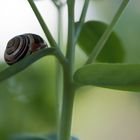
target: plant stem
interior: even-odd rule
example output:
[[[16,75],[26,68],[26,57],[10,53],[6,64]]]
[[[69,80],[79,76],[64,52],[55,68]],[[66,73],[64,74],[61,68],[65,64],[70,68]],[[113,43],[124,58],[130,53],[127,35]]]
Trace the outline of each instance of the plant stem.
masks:
[[[56,88],[57,104],[57,109],[58,107],[57,112],[58,112],[57,119],[57,123],[58,129],[57,133],[59,137],[59,130],[61,115],[61,111],[62,107],[61,109],[62,103],[62,99],[63,95],[62,92],[63,94],[62,84],[63,78],[62,69],[61,65],[57,62],[56,63]],[[63,6],[59,5],[61,6],[57,6],[58,14],[58,30],[57,28],[58,32],[58,46],[60,49],[61,50],[63,43],[63,27],[62,29],[63,25],[63,17],[62,19]]]
[[[70,75],[69,75],[71,79],[72,82],[72,77],[74,64],[75,50],[75,45],[74,41],[75,33],[75,27],[74,16],[74,12],[75,0],[69,0],[67,1],[68,7],[68,33],[67,48],[66,57],[69,62],[69,69]]]
[[[58,9],[63,7],[66,3],[65,2],[61,2],[61,0],[52,0],[52,1],[57,8]]]
[[[57,46],[55,53],[56,58],[58,59],[62,66],[63,67],[64,67],[66,62],[67,62],[63,54],[59,48]]]
[[[34,0],[28,0],[29,3],[37,18],[46,36],[51,46],[52,47],[56,47],[57,45],[57,44],[54,39],[49,30],[44,20],[39,11],[34,2]]]
[[[56,106],[57,110],[57,123],[58,129],[59,129],[61,112],[62,98],[62,90],[63,92],[62,86],[62,82],[63,78],[62,80],[63,75],[62,74],[62,70],[61,66],[58,62],[57,60],[56,62],[56,90],[57,108]],[[57,14],[58,20],[58,24],[57,28],[58,36],[58,46],[60,49],[61,51],[61,47],[63,42],[63,31],[62,26],[63,28],[63,22],[62,13],[64,4],[60,1],[62,0],[58,1],[60,0],[52,0],[54,4],[57,9],[58,16]],[[59,130],[58,131],[58,136],[59,134]]]
[[[58,44],[59,48],[61,48],[63,41],[63,28],[62,30],[63,24],[63,20],[62,16],[63,8],[61,5],[59,8],[58,6]]]
[[[57,1],[56,0],[52,0],[56,7],[58,6]]]
[[[95,47],[91,53],[91,54],[88,59],[86,63],[87,64],[91,63],[96,60],[97,57],[103,48],[105,44],[110,36],[114,28],[114,27],[119,19],[121,15],[126,7],[129,1],[130,0],[123,0],[120,6],[113,19],[111,23],[106,30],[100,39]]]
[[[61,118],[60,122],[59,131],[58,140],[70,140],[71,138],[71,130],[72,114],[73,106],[75,91],[75,86],[73,83],[73,71],[74,65],[75,47],[74,39],[75,31],[74,14],[74,12],[75,0],[69,0],[67,1],[68,7],[68,34],[67,47],[66,56],[67,62],[64,67],[63,72],[63,97],[61,113]]]
[[[64,70],[64,74],[63,78],[64,76],[63,83],[64,83],[63,96],[62,111],[60,123],[59,134],[58,140],[70,140],[71,138],[71,128],[72,118],[73,106],[75,91],[75,86],[72,82],[71,84],[71,79],[69,77],[69,66],[68,68],[69,63],[68,62],[66,66],[65,64]]]
[[[82,28],[85,20],[86,15],[88,8],[89,4],[89,0],[85,0],[84,4],[80,18],[79,23],[78,21],[78,26],[75,32],[76,32],[75,35],[75,43],[76,43]]]

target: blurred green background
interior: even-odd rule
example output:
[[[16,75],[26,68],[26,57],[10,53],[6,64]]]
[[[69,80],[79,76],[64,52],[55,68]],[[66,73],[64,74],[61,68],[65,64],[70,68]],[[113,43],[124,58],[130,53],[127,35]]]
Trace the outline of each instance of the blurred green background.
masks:
[[[55,78],[56,68],[55,63],[55,59],[49,56],[42,59],[37,62],[23,72],[19,74],[0,84],[0,140],[7,140],[10,135],[18,133],[41,133],[45,134],[50,133],[55,131],[56,125],[56,113]],[[136,140],[140,139],[140,93],[135,93],[125,92],[100,88],[88,86],[78,89],[75,100],[73,116],[72,133],[78,137],[82,140]],[[140,23],[140,12],[139,8],[140,2],[139,0],[132,0],[117,24],[115,30],[121,39],[124,45],[125,53],[125,58],[124,63],[140,63],[140,31],[139,27]],[[92,13],[90,13],[91,17],[86,18],[91,20],[92,18],[103,21],[109,23],[111,20],[121,0],[98,0],[91,3],[90,9],[94,7],[94,12],[96,12],[96,17],[92,16]],[[86,56],[77,48],[77,60],[76,67],[80,67],[81,64],[86,60]],[[2,70],[7,67],[5,63],[1,63],[0,70]]]

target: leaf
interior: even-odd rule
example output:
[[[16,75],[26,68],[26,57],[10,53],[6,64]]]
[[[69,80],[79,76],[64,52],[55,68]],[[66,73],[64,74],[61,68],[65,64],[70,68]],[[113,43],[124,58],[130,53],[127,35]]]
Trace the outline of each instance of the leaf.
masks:
[[[81,68],[74,74],[74,78],[77,83],[84,85],[93,85],[101,87],[115,89],[129,91],[135,91],[139,92],[140,90],[140,64],[115,64],[99,63],[95,63],[97,64],[93,64],[87,65]]]
[[[104,23],[99,21],[89,21],[84,24],[79,37],[78,42],[80,48],[88,55],[90,55],[90,54],[99,40],[102,35],[105,31],[107,27],[107,24]],[[109,38],[105,46],[100,53],[97,59],[98,61],[103,62],[122,62],[124,58],[124,50],[121,42],[119,38],[115,32],[113,32]],[[76,24],[76,29],[78,25],[78,21]]]
[[[43,49],[31,55],[26,57],[22,60],[11,66],[7,68],[1,72],[0,73],[0,82],[1,82],[22,71],[28,67],[33,63],[43,57],[47,55],[54,54],[52,53],[56,50],[53,48],[46,48],[48,49]]]

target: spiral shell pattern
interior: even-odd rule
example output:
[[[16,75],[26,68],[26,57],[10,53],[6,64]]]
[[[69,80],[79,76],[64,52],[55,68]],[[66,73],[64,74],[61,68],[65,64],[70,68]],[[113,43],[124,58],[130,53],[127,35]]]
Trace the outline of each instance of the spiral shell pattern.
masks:
[[[28,33],[29,34],[25,34],[16,36],[10,40],[9,41],[7,44],[7,46],[4,54],[4,58],[7,64],[11,65],[17,62],[22,59],[26,56],[31,54],[43,48],[47,47],[47,44],[46,43],[39,35]]]

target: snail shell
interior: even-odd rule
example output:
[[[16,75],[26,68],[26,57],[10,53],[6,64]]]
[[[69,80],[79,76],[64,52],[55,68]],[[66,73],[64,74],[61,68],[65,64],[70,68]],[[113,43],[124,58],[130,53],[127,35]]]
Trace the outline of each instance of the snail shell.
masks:
[[[25,34],[16,36],[10,40],[8,41],[6,49],[4,54],[4,58],[7,64],[11,65],[17,62],[23,58],[27,55],[29,55],[43,48],[47,47],[47,45],[45,41],[38,35],[29,33],[30,34]]]

